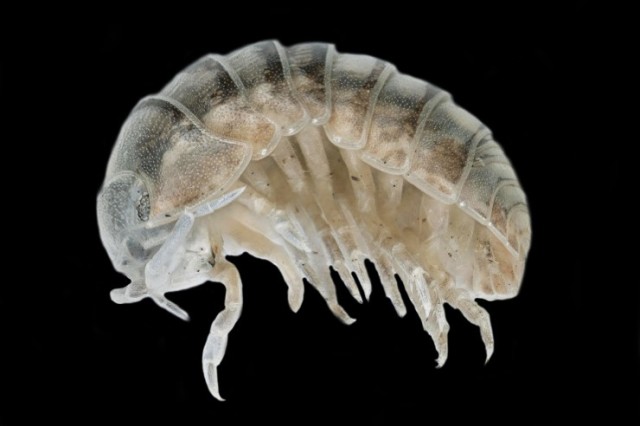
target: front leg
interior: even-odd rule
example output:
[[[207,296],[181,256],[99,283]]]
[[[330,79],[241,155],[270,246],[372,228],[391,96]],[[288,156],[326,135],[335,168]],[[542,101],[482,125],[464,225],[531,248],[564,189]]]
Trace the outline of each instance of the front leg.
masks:
[[[145,266],[142,278],[134,280],[126,287],[112,290],[111,297],[114,302],[119,304],[136,302],[147,297],[151,298],[157,305],[184,320],[189,320],[188,314],[174,303],[167,299],[163,294],[174,289],[177,281],[173,275],[178,266],[183,259],[184,246],[195,222],[195,216],[186,211],[178,220],[172,231],[159,249]]]
[[[242,186],[224,194],[220,197],[204,203],[191,209],[187,209],[181,214],[169,235],[144,268],[143,277],[132,281],[128,286],[111,291],[111,299],[116,303],[132,303],[148,297],[164,309],[184,320],[189,320],[188,314],[174,303],[167,299],[164,294],[171,291],[175,291],[196,286],[210,279],[209,273],[211,256],[209,245],[209,237],[205,227],[201,226],[198,222],[203,220],[201,216],[206,216],[224,207],[241,195],[246,187]]]
[[[209,390],[214,397],[221,401],[224,401],[219,392],[217,368],[221,362],[226,350],[228,335],[231,330],[235,325],[241,313],[242,307],[242,285],[239,273],[236,267],[221,256],[216,258],[216,263],[211,272],[211,280],[220,282],[226,287],[225,302],[225,306],[212,323],[211,330],[204,347],[203,356],[203,370]]]

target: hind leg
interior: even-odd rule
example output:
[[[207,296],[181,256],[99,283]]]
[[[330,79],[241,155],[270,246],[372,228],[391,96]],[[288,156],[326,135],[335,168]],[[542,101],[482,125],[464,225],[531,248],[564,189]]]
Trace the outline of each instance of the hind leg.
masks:
[[[483,342],[485,346],[486,354],[486,359],[485,363],[489,361],[494,351],[494,340],[489,313],[475,301],[471,297],[466,290],[458,289],[449,289],[445,294],[445,301],[453,307],[459,310],[468,321],[480,328],[481,336]]]
[[[235,325],[241,313],[242,305],[242,285],[239,273],[235,266],[223,258],[217,261],[211,273],[211,280],[220,282],[226,287],[225,302],[225,306],[222,312],[220,312],[213,322],[203,352],[203,370],[208,388],[212,395],[219,400],[225,400],[220,396],[219,389],[217,371],[217,367],[221,362],[226,350],[228,335],[231,330]]]

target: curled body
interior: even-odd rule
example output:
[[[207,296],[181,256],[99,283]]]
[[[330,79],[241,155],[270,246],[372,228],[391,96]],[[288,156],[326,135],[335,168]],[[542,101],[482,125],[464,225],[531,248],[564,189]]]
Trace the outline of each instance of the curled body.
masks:
[[[519,292],[531,236],[529,213],[525,195],[508,160],[490,132],[479,120],[455,104],[448,93],[424,81],[399,73],[393,65],[369,56],[338,53],[332,44],[306,43],[286,48],[271,40],[250,45],[224,56],[207,55],[181,72],[161,91],[140,101],[124,124],[109,161],[105,182],[98,196],[98,219],[102,241],[116,269],[132,280],[128,286],[111,291],[116,303],[131,303],[146,298],[186,320],[187,314],[163,295],[211,281],[222,282],[226,286],[225,308],[214,321],[203,352],[203,369],[210,392],[221,400],[216,372],[225,351],[228,334],[238,319],[242,308],[241,280],[237,269],[224,257],[246,252],[277,265],[288,287],[288,303],[297,312],[303,300],[305,280],[322,295],[333,314],[347,325],[354,321],[339,304],[329,268],[334,268],[355,300],[362,302],[372,293],[364,262],[367,258],[376,266],[385,293],[401,317],[407,312],[396,277],[400,278],[411,303],[438,350],[438,366],[446,362],[448,325],[444,310],[445,302],[460,311],[470,322],[478,326],[489,358],[494,346],[489,314],[474,301],[512,298]]]

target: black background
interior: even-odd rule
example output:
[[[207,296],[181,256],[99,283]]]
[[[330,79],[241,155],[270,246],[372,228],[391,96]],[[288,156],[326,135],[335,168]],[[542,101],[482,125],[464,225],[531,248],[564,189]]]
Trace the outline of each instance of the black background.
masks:
[[[20,233],[4,265],[16,276],[5,278],[7,289],[0,298],[4,393],[10,396],[0,400],[0,424],[24,424],[35,418],[76,422],[223,424],[254,419],[292,423],[398,424],[473,421],[520,424],[547,424],[602,416],[608,423],[639,418],[638,280],[618,241],[632,241],[633,215],[626,212],[622,172],[626,142],[614,135],[621,123],[605,118],[614,109],[624,110],[611,97],[624,92],[624,31],[618,15],[573,4],[562,7],[474,8],[425,5],[424,12],[392,2],[381,7],[361,6],[358,13],[348,13],[339,5],[301,3],[298,10],[272,4],[256,9],[248,4],[156,7],[153,14],[133,16],[129,10],[37,10],[46,20],[37,24],[26,15],[16,16],[19,31],[2,30],[1,90],[8,142],[16,153],[5,156],[7,231]],[[286,287],[274,265],[245,256],[233,259],[242,274],[245,301],[243,315],[233,331],[219,375],[224,404],[209,396],[201,371],[201,351],[211,322],[222,307],[224,288],[214,282],[171,296],[193,319],[183,323],[149,302],[120,306],[110,302],[109,291],[128,282],[113,270],[98,238],[94,203],[118,129],[139,98],[159,90],[178,71],[207,52],[223,53],[265,38],[278,38],[285,46],[308,40],[334,42],[339,51],[374,55],[394,63],[400,70],[451,91],[457,102],[489,126],[511,160],[529,197],[533,226],[533,242],[522,290],[517,299],[483,304],[491,314],[497,351],[486,367],[479,332],[457,312],[448,308],[450,356],[444,368],[435,370],[436,351],[413,311],[400,320],[375,283],[371,302],[359,307],[341,289],[340,298],[357,322],[347,328],[332,317],[319,295],[308,286],[301,312],[293,315],[287,306]],[[17,401],[33,408],[20,410]]]

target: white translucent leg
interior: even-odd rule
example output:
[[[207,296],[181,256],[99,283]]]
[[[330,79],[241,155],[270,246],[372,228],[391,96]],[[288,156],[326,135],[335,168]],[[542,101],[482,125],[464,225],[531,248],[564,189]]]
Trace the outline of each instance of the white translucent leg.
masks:
[[[255,216],[258,215],[265,219],[269,219],[273,224],[273,228],[278,236],[303,251],[310,251],[310,244],[302,226],[294,213],[295,207],[290,206],[285,210],[277,208],[276,205],[265,196],[256,190],[252,185],[245,189],[243,196],[239,198],[238,202],[249,210],[244,215],[251,213],[254,219],[259,219]],[[262,229],[263,234],[269,238],[273,238],[271,229]],[[251,223],[261,223],[257,220]]]
[[[339,247],[345,268],[355,273],[362,287],[367,301],[371,293],[371,283],[364,264],[364,260],[368,251],[352,230],[357,228],[350,225],[345,219],[335,201],[332,173],[329,159],[323,143],[324,136],[321,128],[310,128],[309,131],[296,135],[296,140],[305,160],[308,170],[315,184],[313,196],[322,212],[323,219],[331,229],[331,235]],[[344,269],[339,265],[336,270],[357,300],[350,286],[350,277],[337,269]]]
[[[358,243],[353,233],[351,228],[347,226],[342,227],[333,231],[332,234],[339,247],[346,265],[356,276],[364,292],[365,299],[368,301],[372,291],[372,284],[365,266],[364,261],[367,256],[366,251],[362,249],[362,245]]]
[[[350,324],[355,322],[338,303],[336,292],[330,273],[328,261],[322,252],[316,246],[311,252],[303,251],[279,237],[274,241],[267,237],[267,230],[259,227],[260,222],[253,217],[254,212],[244,207],[236,207],[226,212],[226,217],[220,216],[212,226],[225,229],[225,250],[229,253],[240,253],[246,251],[257,257],[268,260],[277,266],[283,275],[289,287],[289,304],[294,312],[298,310],[302,302],[304,293],[303,278],[307,280],[312,286],[318,290],[335,316],[345,323]],[[246,227],[246,223],[252,223],[255,229]]]
[[[338,303],[335,286],[329,270],[330,261],[328,257],[326,248],[320,246],[324,243],[318,238],[310,238],[308,242],[310,250],[302,250],[284,241],[284,247],[291,259],[295,259],[298,268],[310,284],[317,289],[325,300],[329,308],[337,318],[346,324],[352,324],[354,321]],[[319,233],[313,221],[305,209],[299,209],[298,214],[292,213],[292,217],[300,228],[306,230],[306,234],[311,235],[318,235]]]
[[[408,252],[403,244],[397,243],[390,237],[386,237],[382,242],[382,249],[386,252],[390,252],[397,271],[403,282],[409,298],[420,318],[424,329],[431,337],[438,353],[437,363],[438,367],[442,366],[448,357],[448,336],[449,326],[446,320],[443,303],[439,293],[437,284],[423,268],[413,258]]]
[[[404,283],[406,288],[412,292],[418,299],[420,307],[424,312],[425,319],[429,317],[432,307],[432,303],[427,281],[427,273],[412,257],[407,251],[403,244],[397,243],[393,245],[390,251],[395,264],[397,271]]]
[[[423,321],[423,328],[431,337],[438,353],[438,357],[436,361],[438,369],[443,366],[448,356],[448,332],[450,328],[445,316],[444,305],[436,286],[432,285],[430,288],[433,302],[433,308],[429,316],[426,321]]]
[[[135,280],[123,288],[111,290],[111,299],[117,304],[133,303],[147,297],[151,298],[157,305],[184,320],[189,320],[188,314],[182,309],[165,297],[164,293],[170,289],[172,276],[182,259],[177,253],[183,248],[195,221],[195,215],[188,213],[183,213],[178,220],[174,228],[160,248],[146,266],[144,279]]]
[[[351,296],[359,303],[364,303],[358,287],[357,283],[348,267],[346,265],[342,260],[336,260],[332,265],[334,269],[338,274],[347,288]]]
[[[450,292],[446,300],[451,306],[459,310],[468,321],[480,328],[481,336],[483,342],[485,346],[486,355],[486,359],[485,363],[489,361],[494,351],[494,339],[489,315],[487,311],[479,305],[470,297],[466,291],[457,289]]]
[[[347,150],[343,149],[339,152],[349,172],[351,179],[351,184],[356,201],[357,209],[361,212],[368,214],[376,214],[377,206],[375,195],[377,191],[372,172],[372,168],[360,159],[360,153],[354,150]]]
[[[370,259],[374,264],[378,273],[382,286],[386,296],[392,303],[398,315],[403,318],[406,314],[406,307],[399,290],[398,283],[395,276],[396,272],[390,252],[388,251],[389,247],[387,244],[386,250],[381,245],[376,239],[377,236],[382,240],[390,237],[382,232],[375,236],[367,232],[363,234],[368,246],[372,251],[372,255]],[[379,228],[376,224],[377,219],[368,223],[369,229],[375,229]]]
[[[278,244],[266,236],[265,233],[249,228],[243,223],[233,219],[229,222],[226,222],[226,232],[230,234],[225,238],[234,240],[235,246],[243,248],[240,251],[246,251],[255,257],[267,260],[276,266],[281,273],[288,287],[288,299],[289,305],[293,312],[297,312],[300,308],[304,295],[304,287],[303,280],[305,276],[282,245]],[[231,214],[232,217],[242,220],[245,215],[252,214],[249,210],[241,211],[237,208]]]
[[[314,259],[308,256],[305,258],[303,253],[299,253],[297,256],[298,259],[303,259],[299,264],[301,268],[304,272],[308,282],[312,286],[321,294],[333,314],[344,323],[349,325],[356,321],[346,313],[347,312],[338,304],[336,289],[328,267],[324,262],[314,262]]]
[[[279,143],[276,149],[272,152],[271,157],[280,168],[282,172],[287,178],[288,183],[291,187],[293,192],[297,193],[301,193],[309,188],[309,183],[307,178],[308,174],[305,170],[298,156],[291,143],[291,138],[282,138]]]
[[[147,264],[145,268],[145,280],[147,285],[150,289],[154,288],[164,288],[168,286],[164,283],[169,280],[171,272],[173,272],[179,263],[180,259],[176,254],[183,247],[195,221],[195,216],[188,212],[184,212],[178,219],[171,233],[153,257]]]
[[[382,286],[386,296],[392,303],[398,315],[403,318],[406,314],[406,308],[399,289],[399,285],[396,279],[396,270],[393,264],[390,251],[392,249],[392,240],[389,234],[384,231],[380,231],[375,235],[365,232],[361,234],[371,253],[370,259],[374,264],[378,273]],[[381,229],[379,219],[375,217],[374,212],[369,215],[375,219],[368,219],[367,225],[364,229]],[[386,239],[391,242],[384,247],[380,242]],[[352,215],[348,213],[348,220],[351,221]]]
[[[203,356],[203,371],[208,388],[212,395],[220,401],[224,400],[221,396],[219,390],[217,368],[221,362],[225,353],[228,339],[228,334],[236,323],[241,313],[242,305],[242,285],[240,276],[235,266],[225,259],[218,259],[212,271],[212,275],[211,280],[221,282],[226,288],[224,311],[220,312],[213,322],[210,332],[204,347]]]
[[[144,283],[137,282],[130,284],[132,291],[119,289],[112,293],[112,299],[118,303],[124,303],[128,301],[127,296],[135,294],[138,300],[143,297],[150,297],[157,305],[184,320],[189,320],[188,314],[182,309],[165,297],[164,293],[179,288],[183,273],[179,267],[184,260],[184,256],[188,240],[193,229],[196,218],[209,214],[227,205],[240,196],[245,188],[240,187],[226,193],[219,197],[202,204],[189,211],[185,211],[181,214],[169,235],[145,267]]]
[[[351,270],[355,272],[363,290],[366,300],[369,300],[372,290],[372,284],[364,263],[365,258],[370,257],[370,251],[365,238],[359,231],[361,225],[355,219],[351,211],[349,204],[343,199],[339,199],[338,202],[341,212],[344,218],[343,225],[335,228],[334,235],[346,261]]]
[[[363,300],[356,282],[353,276],[343,260],[338,244],[332,236],[329,229],[327,228],[319,232],[319,236],[329,262],[340,277],[351,295],[359,303],[363,303]]]
[[[436,349],[438,353],[438,357],[436,361],[438,367],[441,367],[445,362],[448,356],[448,337],[449,325],[446,320],[444,309],[443,302],[440,298],[436,287],[432,284],[420,291],[418,285],[407,285],[405,280],[405,287],[410,300],[416,310],[425,330],[433,340]],[[425,304],[425,299],[424,292],[428,292],[430,295],[429,309]]]
[[[380,213],[383,217],[387,217],[390,213],[398,211],[402,198],[404,179],[403,175],[393,175],[385,173],[376,173],[378,184],[376,185],[377,191],[381,191],[381,196],[379,196],[380,203],[381,205],[379,209]]]
[[[378,248],[376,246],[374,253],[375,265],[379,275],[382,286],[387,297],[392,303],[399,317],[404,317],[406,314],[406,307],[398,287],[398,283],[395,277],[395,270],[393,267],[392,262],[388,255]]]
[[[288,242],[303,251],[307,252],[311,251],[310,244],[307,237],[305,235],[304,230],[291,210],[291,208],[287,211],[278,210],[273,213],[274,223],[274,227],[278,234]]]
[[[225,206],[241,195],[245,188],[241,187],[225,194],[218,198],[205,203],[191,211],[185,211],[178,219],[171,232],[159,249],[145,267],[145,279],[146,285],[151,292],[155,289],[164,289],[169,287],[167,284],[172,274],[182,259],[177,254],[184,249],[187,239],[193,228],[196,218],[210,213]]]
[[[290,307],[293,312],[298,312],[303,301],[304,295],[304,291],[303,276],[300,271],[291,260],[289,256],[283,248],[274,244],[270,250],[266,252],[261,252],[251,251],[251,254],[269,261],[277,267],[283,276],[288,288],[288,302]]]

